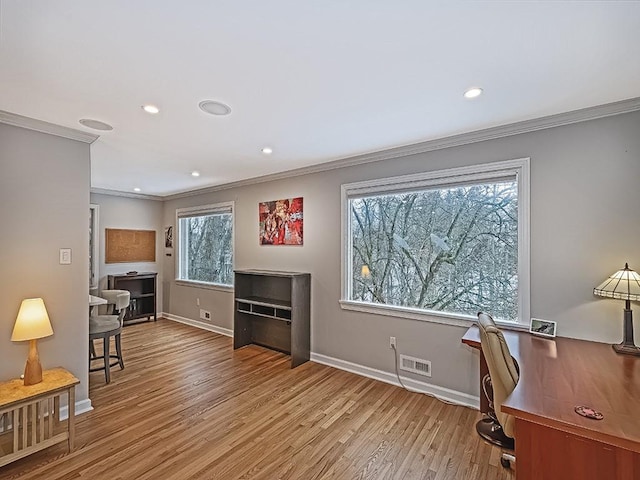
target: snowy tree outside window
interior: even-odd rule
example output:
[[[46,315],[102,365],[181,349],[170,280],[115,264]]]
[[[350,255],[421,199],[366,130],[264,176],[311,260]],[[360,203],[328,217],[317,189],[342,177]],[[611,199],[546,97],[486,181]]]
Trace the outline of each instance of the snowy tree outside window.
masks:
[[[523,185],[522,173],[529,163],[511,161],[470,168],[347,185],[343,186],[347,235],[345,267],[346,300],[353,302],[404,308],[470,318],[485,310],[504,322],[523,322],[522,275],[528,289],[528,258],[527,245],[521,245],[527,216],[520,211]]]
[[[229,286],[233,285],[233,213],[231,204],[218,204],[190,209],[181,209],[177,210],[178,238],[178,280]]]

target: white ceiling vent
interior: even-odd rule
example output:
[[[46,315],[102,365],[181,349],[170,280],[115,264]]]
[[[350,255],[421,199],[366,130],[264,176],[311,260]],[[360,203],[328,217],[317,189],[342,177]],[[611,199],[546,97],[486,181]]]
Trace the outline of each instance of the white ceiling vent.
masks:
[[[223,116],[231,113],[231,108],[227,105],[220,102],[215,101],[211,100],[205,100],[199,103],[199,108],[204,112],[213,115]]]
[[[80,119],[79,122],[83,126],[97,130],[105,131],[109,131],[114,130],[112,126],[106,123],[97,120],[91,119]]]

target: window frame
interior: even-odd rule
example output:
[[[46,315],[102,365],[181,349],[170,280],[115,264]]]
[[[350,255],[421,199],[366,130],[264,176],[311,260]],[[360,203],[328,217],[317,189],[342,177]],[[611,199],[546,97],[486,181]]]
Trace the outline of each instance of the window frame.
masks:
[[[518,189],[518,314],[517,321],[496,321],[502,325],[524,330],[528,328],[530,315],[530,157],[419,173],[344,184],[341,187],[341,296],[339,303],[342,309],[366,313],[404,318],[450,325],[469,326],[477,320],[475,316],[428,310],[417,308],[373,303],[349,299],[349,293],[352,289],[352,230],[349,200],[369,196],[416,191],[437,187],[443,188],[484,181],[511,179],[516,178]]]
[[[90,255],[89,284],[89,290],[95,290],[99,288],[100,278],[99,274],[100,258],[100,246],[99,223],[99,205],[95,204],[90,204],[89,207],[90,216],[89,220],[90,226],[90,239],[89,243]]]
[[[177,285],[189,286],[223,291],[227,292],[235,290],[233,284],[226,284],[193,280],[180,278],[181,266],[182,233],[180,227],[180,219],[183,218],[215,214],[230,213],[232,222],[231,246],[232,250],[232,263],[234,271],[235,269],[235,233],[236,229],[235,216],[235,202],[229,201],[191,207],[181,208],[176,209],[175,217],[174,238],[174,242],[176,247],[175,254],[175,281]]]

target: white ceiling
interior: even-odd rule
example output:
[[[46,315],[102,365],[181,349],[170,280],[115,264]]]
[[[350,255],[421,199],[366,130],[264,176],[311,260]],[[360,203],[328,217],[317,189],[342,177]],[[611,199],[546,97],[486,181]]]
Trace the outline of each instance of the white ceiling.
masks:
[[[162,196],[212,185],[218,185],[389,148],[640,96],[640,2],[532,2],[331,0],[317,1],[285,0],[208,1],[126,0],[93,1],[43,0],[0,0],[0,110],[6,111],[101,135],[91,146],[93,188],[131,192],[138,186],[146,194]],[[197,106],[204,99],[220,100],[233,108],[227,117],[206,116]],[[80,118],[98,119],[113,125],[114,131],[101,133],[79,125]],[[482,86],[485,94],[469,101],[461,95],[470,86]],[[153,117],[140,108],[144,103],[155,103],[162,111]],[[265,145],[275,150],[269,158],[260,152]],[[197,179],[189,174],[194,168],[203,174]]]

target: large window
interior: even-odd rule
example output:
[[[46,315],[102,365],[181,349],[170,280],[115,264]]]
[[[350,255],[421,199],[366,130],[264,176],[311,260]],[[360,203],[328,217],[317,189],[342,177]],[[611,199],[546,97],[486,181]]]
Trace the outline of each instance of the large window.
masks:
[[[233,286],[233,202],[177,210],[178,250],[177,280],[188,281],[216,285]]]
[[[343,266],[344,279],[343,306],[399,315],[410,313],[419,318],[433,316],[463,319],[473,318],[482,309],[501,321],[528,323],[528,174],[528,160],[517,160],[465,168],[345,185],[343,189],[345,244]]]

